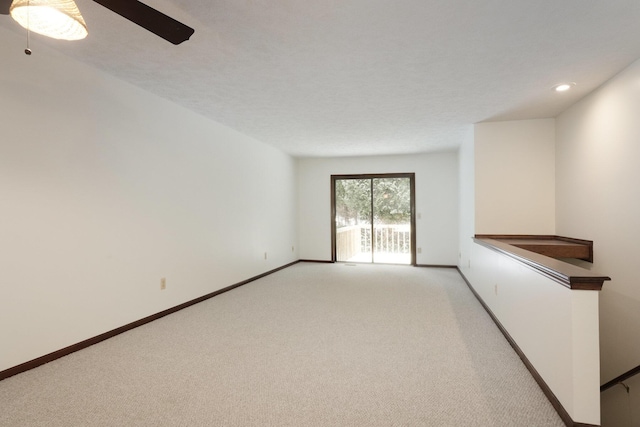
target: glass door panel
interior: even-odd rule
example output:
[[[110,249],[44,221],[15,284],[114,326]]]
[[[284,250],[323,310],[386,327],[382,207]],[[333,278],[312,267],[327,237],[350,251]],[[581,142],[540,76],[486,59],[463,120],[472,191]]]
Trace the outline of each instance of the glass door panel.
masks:
[[[372,196],[370,179],[337,179],[335,183],[335,229],[336,261],[373,262],[371,238],[371,222]]]
[[[405,264],[411,264],[412,260],[411,251],[411,182],[409,178],[372,178],[373,231],[373,262],[382,263]]]

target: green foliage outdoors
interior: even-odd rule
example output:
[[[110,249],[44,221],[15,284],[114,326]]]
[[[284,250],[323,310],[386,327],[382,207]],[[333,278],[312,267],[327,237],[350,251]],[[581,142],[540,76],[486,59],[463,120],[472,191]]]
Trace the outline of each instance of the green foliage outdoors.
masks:
[[[373,200],[374,218],[376,223],[391,224],[408,223],[410,219],[410,180],[406,178],[373,178]],[[368,179],[344,179],[337,180],[335,189],[337,221],[338,227],[365,223],[371,224],[371,193],[372,181]]]

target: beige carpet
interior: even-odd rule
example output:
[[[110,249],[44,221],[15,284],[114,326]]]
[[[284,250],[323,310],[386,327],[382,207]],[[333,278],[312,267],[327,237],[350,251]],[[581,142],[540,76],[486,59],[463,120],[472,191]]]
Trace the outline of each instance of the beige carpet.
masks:
[[[301,263],[149,324],[43,366],[0,382],[0,426],[478,426],[560,426],[564,425],[527,370],[463,282],[456,270],[398,266]]]

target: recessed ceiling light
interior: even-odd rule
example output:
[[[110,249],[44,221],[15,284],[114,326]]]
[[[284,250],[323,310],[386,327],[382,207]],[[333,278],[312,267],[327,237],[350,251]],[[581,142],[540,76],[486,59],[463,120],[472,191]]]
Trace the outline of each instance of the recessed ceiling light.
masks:
[[[574,85],[575,87],[576,83],[572,82],[568,83],[564,83],[554,86],[554,90],[557,92],[564,92],[570,90]]]

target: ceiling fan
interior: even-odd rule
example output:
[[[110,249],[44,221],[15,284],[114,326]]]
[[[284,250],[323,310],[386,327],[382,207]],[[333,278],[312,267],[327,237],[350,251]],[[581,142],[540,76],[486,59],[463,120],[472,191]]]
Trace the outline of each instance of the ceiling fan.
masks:
[[[137,0],[93,0],[96,2],[127,19],[166,40],[176,45],[188,40],[195,30],[184,24]],[[0,0],[0,14],[8,15],[12,4],[14,0]]]

